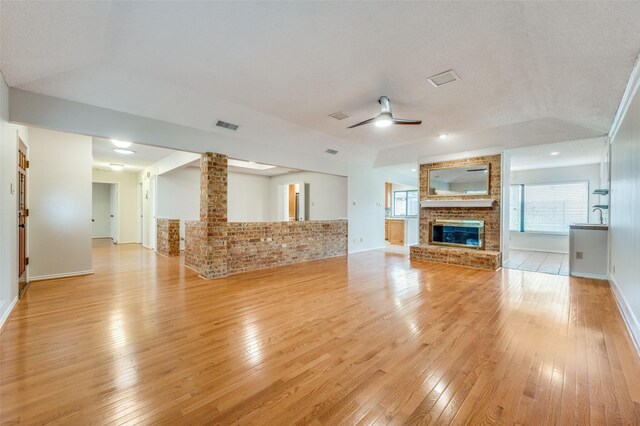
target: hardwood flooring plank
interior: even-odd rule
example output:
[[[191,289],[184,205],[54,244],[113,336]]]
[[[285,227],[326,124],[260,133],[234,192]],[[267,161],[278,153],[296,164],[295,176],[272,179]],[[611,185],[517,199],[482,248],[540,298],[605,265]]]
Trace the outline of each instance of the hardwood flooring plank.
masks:
[[[236,275],[206,282],[185,266],[181,257],[165,258],[135,245],[94,247],[94,275],[32,283],[6,324],[0,338],[0,424],[8,424],[354,424],[640,424],[640,359],[635,351],[607,282],[511,269],[489,271],[410,260],[404,255],[375,251]],[[563,273],[564,255],[512,253],[511,264]]]

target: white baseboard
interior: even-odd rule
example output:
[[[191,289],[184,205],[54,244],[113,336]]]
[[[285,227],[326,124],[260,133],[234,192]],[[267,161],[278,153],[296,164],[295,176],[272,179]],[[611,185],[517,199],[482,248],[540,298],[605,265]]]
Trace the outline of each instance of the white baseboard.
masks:
[[[74,277],[76,276],[89,275],[94,273],[93,270],[89,270],[85,271],[80,271],[68,273],[54,274],[38,276],[29,276],[29,282],[47,280],[61,278]]]
[[[640,322],[634,314],[616,281],[614,276],[610,273],[609,280],[613,293],[625,324],[637,351],[640,355]]]
[[[363,249],[354,251],[349,251],[348,254],[354,254],[359,253],[376,250],[384,249],[387,247],[385,246],[379,246],[381,247],[367,248]]]
[[[604,275],[591,274],[581,273],[575,273],[575,272],[570,274],[570,276],[585,278],[591,279],[608,280],[608,276]]]
[[[1,331],[6,321],[12,312],[16,305],[18,301],[18,296],[16,296],[11,303],[10,303],[8,308],[0,318],[0,331]]]
[[[545,250],[533,248],[522,248],[509,246],[509,250],[519,250],[526,251],[543,252],[552,253],[565,254],[569,255],[568,251],[549,250]]]
[[[138,242],[136,241],[128,241],[124,242],[120,242],[116,243],[119,245],[126,244],[138,244]]]

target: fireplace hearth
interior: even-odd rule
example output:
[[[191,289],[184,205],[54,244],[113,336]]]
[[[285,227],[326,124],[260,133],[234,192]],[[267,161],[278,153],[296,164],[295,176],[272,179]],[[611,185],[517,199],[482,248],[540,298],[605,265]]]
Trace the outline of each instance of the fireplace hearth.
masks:
[[[431,228],[429,244],[470,248],[471,249],[484,249],[484,221],[476,220],[436,220],[431,223]]]

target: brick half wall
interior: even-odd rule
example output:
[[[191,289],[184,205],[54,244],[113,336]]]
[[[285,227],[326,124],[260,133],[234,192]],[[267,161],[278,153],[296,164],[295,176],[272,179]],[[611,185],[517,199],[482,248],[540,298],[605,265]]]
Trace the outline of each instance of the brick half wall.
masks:
[[[226,271],[223,275],[209,276],[204,261],[210,240],[207,236],[206,228],[201,221],[187,221],[185,232],[185,264],[198,272],[205,278],[213,278],[230,274],[296,263],[317,259],[347,255],[348,249],[347,220],[334,220],[332,221],[270,222],[226,222],[224,235],[215,240],[216,244],[223,244],[226,249]]]
[[[316,259],[347,255],[347,220],[341,220],[330,221],[272,222],[228,223],[227,233],[228,239],[228,257],[227,261],[228,273],[234,273],[296,263]]]
[[[157,252],[166,256],[180,256],[180,219],[165,219],[161,218],[156,220],[157,228],[156,237],[157,241]]]

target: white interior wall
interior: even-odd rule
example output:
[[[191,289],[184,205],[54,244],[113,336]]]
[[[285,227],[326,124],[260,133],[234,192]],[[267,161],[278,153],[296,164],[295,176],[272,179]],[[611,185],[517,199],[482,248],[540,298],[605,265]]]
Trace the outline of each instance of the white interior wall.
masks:
[[[18,276],[17,268],[18,264],[17,249],[18,245],[17,234],[17,177],[18,137],[22,139],[25,144],[29,147],[29,133],[27,127],[9,123],[9,102],[8,95],[9,89],[0,73],[0,329],[4,323],[18,299]],[[29,232],[30,221],[27,217],[27,232]],[[27,254],[29,249],[27,244]]]
[[[102,238],[109,237],[109,219],[111,207],[110,192],[110,184],[93,182],[92,187],[92,238]]]
[[[535,184],[569,182],[589,180],[589,222],[598,223],[598,214],[593,212],[591,206],[600,202],[600,197],[592,194],[593,190],[600,187],[600,164],[589,164],[589,165],[516,171],[510,171],[510,184]],[[569,253],[569,235],[555,235],[535,233],[523,233],[512,231],[509,235],[509,249],[531,250],[564,253]]]
[[[117,217],[118,228],[116,241],[120,244],[131,243],[136,243],[138,239],[139,214],[137,206],[138,200],[138,188],[137,183],[138,179],[138,175],[134,172],[103,170],[94,169],[92,172],[92,182],[118,184]]]
[[[29,276],[31,280],[90,273],[92,269],[91,237],[92,233],[91,219],[92,213],[92,142],[90,137],[36,128],[29,128],[30,145],[29,150],[30,167],[29,171],[30,211],[29,236],[30,255]]]
[[[385,181],[414,187],[418,187],[418,179],[362,165],[350,165],[347,179],[348,191],[347,207],[348,213],[348,247],[349,253],[353,253],[385,247],[384,233],[385,207]],[[410,232],[417,235],[419,220],[414,220]]]
[[[271,216],[271,204],[277,201],[271,197],[271,177],[265,176],[242,173],[228,172],[228,222],[265,222],[274,220]]]
[[[184,249],[185,220],[199,220],[200,194],[200,169],[193,167],[183,167],[158,176],[157,181],[157,191],[156,218],[180,219],[180,250]]]
[[[613,127],[610,151],[610,245],[610,256],[609,271],[616,297],[624,318],[637,346],[640,351],[640,269],[639,265],[640,253],[640,96],[637,92],[640,81],[640,70],[637,63],[619,112],[620,120],[616,120]]]
[[[145,248],[154,249],[156,244],[155,237],[155,217],[167,217],[157,215],[157,187],[156,183],[157,176],[186,167],[190,164],[200,159],[202,155],[180,151],[176,151],[147,167],[138,173],[137,181],[139,185],[136,191],[142,191],[142,202],[138,209],[141,209],[142,221],[139,217],[137,222],[141,223],[142,243]],[[199,206],[199,200],[197,204]]]
[[[270,182],[271,187],[270,192],[270,221],[277,221],[278,213],[277,209],[278,189],[279,185],[294,183],[304,183],[309,184],[307,193],[309,209],[308,216],[308,220],[333,220],[347,217],[347,188],[348,186],[346,177],[305,171],[305,172],[290,173],[271,177]]]

